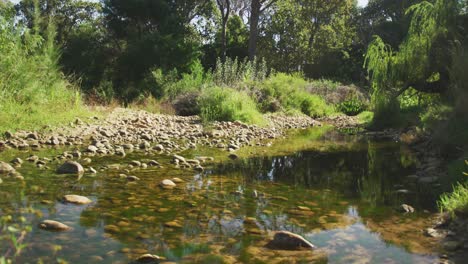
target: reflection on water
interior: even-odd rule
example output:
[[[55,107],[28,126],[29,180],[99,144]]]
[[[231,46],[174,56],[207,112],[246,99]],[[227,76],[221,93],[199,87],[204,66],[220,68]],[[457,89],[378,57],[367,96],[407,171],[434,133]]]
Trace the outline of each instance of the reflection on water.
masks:
[[[435,195],[416,186],[407,176],[413,173],[416,160],[408,149],[390,142],[373,142],[357,137],[348,137],[332,132],[318,139],[315,133],[313,139],[302,134],[295,139],[277,142],[261,156],[212,164],[203,174],[173,168],[166,157],[154,157],[164,164],[166,168],[131,171],[142,180],[135,182],[128,182],[118,176],[122,171],[104,170],[95,176],[86,175],[78,181],[75,177],[57,175],[49,171],[39,171],[28,164],[18,170],[25,176],[25,182],[6,180],[0,186],[0,215],[24,216],[33,228],[25,240],[29,245],[17,259],[18,263],[54,262],[59,259],[74,263],[126,263],[145,253],[157,254],[173,261],[188,263],[298,263],[322,262],[339,263],[422,263],[437,261],[433,241],[414,230],[419,230],[427,223],[423,209],[432,209]],[[316,251],[276,251],[264,248],[271,231],[287,230],[301,234],[320,248]],[[54,219],[73,227],[72,231],[61,233],[48,232],[35,228],[42,219]],[[90,205],[82,206],[63,204],[57,201],[62,195],[71,193],[87,196],[94,201]],[[162,190],[157,186],[161,179],[179,177],[185,181],[172,190]],[[95,158],[100,165],[146,158],[135,152],[124,160],[119,158]],[[417,214],[402,215],[394,210],[402,203],[409,203],[419,210]],[[209,153],[219,160],[227,154],[202,149],[186,153],[187,157]],[[303,150],[290,154],[283,153],[292,143],[304,145]],[[0,242],[0,253],[10,246]]]

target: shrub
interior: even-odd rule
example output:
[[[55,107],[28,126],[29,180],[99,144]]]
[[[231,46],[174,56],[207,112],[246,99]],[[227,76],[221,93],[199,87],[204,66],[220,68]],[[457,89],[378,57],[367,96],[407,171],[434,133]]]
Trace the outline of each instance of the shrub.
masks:
[[[201,93],[197,92],[189,92],[177,96],[172,102],[172,104],[174,108],[177,115],[187,116],[196,115],[200,114],[200,108],[198,103],[198,99]]]
[[[212,74],[214,83],[219,86],[223,86],[236,87],[245,82],[252,81],[262,81],[266,78],[268,70],[267,66],[264,60],[260,61],[255,60],[250,62],[247,58],[243,61],[238,61],[237,57],[234,60],[230,58],[226,58],[226,61],[223,63],[218,57],[216,64],[216,66]]]
[[[325,100],[320,97],[316,95],[312,95],[307,93],[303,93],[302,99],[301,108],[300,107],[301,112],[309,116],[314,118],[323,117],[333,113],[333,108],[330,106],[326,104]]]
[[[367,109],[366,108],[366,106],[362,101],[355,97],[353,97],[338,104],[337,105],[337,110],[349,116],[355,116]]]
[[[310,94],[306,89],[308,82],[299,74],[292,74],[278,73],[271,76],[262,83],[258,85],[257,98],[260,108],[263,112],[276,111],[281,110],[287,112],[301,111],[303,113],[312,117],[321,117],[329,114],[333,112],[333,108],[326,103],[319,95]]]
[[[45,38],[36,33],[32,34],[27,28],[17,25],[14,17],[0,15],[0,123],[0,130],[17,129],[34,129],[39,128],[47,124],[52,125],[70,121],[81,115],[88,115],[89,113],[83,106],[81,96],[76,89],[62,74],[58,66],[59,52],[54,44],[55,34],[55,28],[50,24]],[[4,11],[14,7],[0,7],[2,14],[15,13]]]
[[[252,99],[247,93],[228,88],[214,87],[210,87],[203,91],[198,101],[200,108],[200,115],[203,121],[233,121],[238,120],[243,122],[259,124],[263,124],[264,122],[262,115],[257,109],[255,102]]]

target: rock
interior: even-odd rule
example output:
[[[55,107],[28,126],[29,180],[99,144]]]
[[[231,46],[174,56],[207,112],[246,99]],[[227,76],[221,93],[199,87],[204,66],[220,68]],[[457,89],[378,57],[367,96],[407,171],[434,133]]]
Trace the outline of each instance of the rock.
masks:
[[[154,150],[159,151],[163,151],[164,150],[164,146],[160,144],[156,145],[153,147]]]
[[[105,226],[104,227],[104,231],[107,233],[115,234],[120,232],[120,230],[117,226],[113,225],[107,225]]]
[[[176,177],[171,180],[175,183],[181,183],[185,182],[181,179]]]
[[[62,174],[80,174],[84,173],[84,169],[81,164],[78,163],[73,161],[67,161],[57,169],[57,173]]]
[[[93,167],[89,167],[89,172],[92,174],[96,174],[97,172]]]
[[[183,227],[179,222],[175,221],[169,221],[171,222],[167,222],[163,225],[170,228],[181,228]]]
[[[92,145],[91,145],[87,147],[87,152],[95,153],[98,149],[96,146]]]
[[[5,162],[0,161],[0,174],[7,174],[15,171],[15,169],[9,164]]]
[[[186,162],[185,158],[179,155],[174,154],[173,156],[174,160],[177,160],[182,163],[186,163]]]
[[[231,155],[230,153],[228,157],[233,160],[238,159],[238,155],[233,153],[231,153]]]
[[[428,236],[436,238],[441,237],[444,235],[440,233],[440,232],[433,228],[427,228],[424,233],[427,237]]]
[[[93,201],[88,198],[83,196],[77,195],[66,195],[61,199],[65,202],[70,203],[81,205],[89,204]]]
[[[308,249],[315,249],[316,247],[304,238],[302,236],[286,231],[279,231],[275,233],[273,240],[270,241],[267,245],[267,247],[274,249],[285,250],[297,250],[305,248]]]
[[[129,181],[137,181],[141,179],[135,176],[128,176],[125,178]]]
[[[150,254],[145,254],[137,258],[137,262],[144,263],[155,263],[160,262],[158,261],[162,259],[159,256]]]
[[[129,164],[135,167],[140,167],[141,166],[141,162],[139,161],[134,160],[130,162],[129,163]]]
[[[164,188],[165,189],[172,189],[177,185],[174,182],[168,179],[163,180],[160,184],[160,186]]]
[[[30,162],[35,162],[39,160],[39,157],[35,155],[30,155],[32,156],[29,156],[26,160]]]
[[[415,209],[411,206],[406,204],[402,204],[401,206],[400,204],[400,210],[405,213],[414,213]]]
[[[18,157],[14,159],[10,162],[13,164],[23,164],[23,160],[20,158]]]
[[[196,165],[194,168],[195,171],[202,172],[204,171],[204,168],[200,165]]]
[[[39,224],[39,228],[50,231],[67,231],[71,229],[71,227],[57,221],[51,220],[44,220]]]
[[[148,163],[149,166],[159,166],[160,164],[160,163],[154,160],[150,160]]]

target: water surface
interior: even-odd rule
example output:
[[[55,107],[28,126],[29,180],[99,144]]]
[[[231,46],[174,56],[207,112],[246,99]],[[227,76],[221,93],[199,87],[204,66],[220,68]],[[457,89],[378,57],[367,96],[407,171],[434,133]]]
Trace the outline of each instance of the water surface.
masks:
[[[299,131],[289,138],[272,142],[271,146],[245,148],[239,152],[241,158],[233,161],[226,158],[228,153],[217,150],[200,148],[182,153],[185,157],[212,156],[216,159],[212,164],[205,164],[205,171],[201,173],[191,170],[174,168],[167,156],[149,155],[137,151],[125,157],[92,157],[94,168],[117,163],[123,165],[117,170],[100,170],[97,175],[86,174],[82,177],[57,175],[53,171],[59,163],[50,163],[51,170],[41,170],[28,163],[17,170],[25,177],[24,182],[5,178],[0,186],[0,216],[13,215],[12,222],[33,227],[23,240],[28,245],[16,259],[17,263],[53,263],[59,261],[71,263],[128,263],[144,253],[156,254],[178,263],[418,263],[438,262],[437,249],[433,240],[424,236],[420,230],[430,225],[427,219],[434,208],[435,193],[414,183],[409,175],[413,174],[418,161],[409,149],[395,142],[375,141],[359,136],[351,136],[324,129]],[[319,248],[315,251],[278,251],[265,248],[271,231],[287,230],[303,235]],[[157,159],[165,168],[134,169],[129,173],[139,177],[141,181],[131,182],[119,177],[128,161],[135,160]],[[53,219],[73,227],[73,231],[58,233],[45,231],[37,228],[38,223],[45,219]],[[79,206],[61,203],[60,198],[66,194],[85,195],[94,201],[90,205]],[[177,177],[185,181],[172,190],[163,190],[158,185],[161,180]],[[31,152],[8,151],[0,154],[0,160],[8,161],[15,157],[27,157]],[[402,214],[396,210],[403,203],[410,204],[417,209],[415,214]],[[64,149],[50,149],[32,153],[44,157],[54,157]],[[0,252],[6,252],[11,245],[6,239],[0,242]],[[11,231],[3,229],[2,237]]]

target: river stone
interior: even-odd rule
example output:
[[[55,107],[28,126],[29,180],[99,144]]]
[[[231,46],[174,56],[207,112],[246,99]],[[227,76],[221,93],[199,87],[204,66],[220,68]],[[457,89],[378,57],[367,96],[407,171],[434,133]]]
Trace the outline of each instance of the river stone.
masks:
[[[43,220],[39,225],[40,228],[45,230],[52,231],[66,231],[71,229],[71,227],[57,221],[51,220]]]
[[[400,207],[400,210],[405,213],[414,213],[415,209],[411,206],[406,204],[402,204]]]
[[[185,181],[179,178],[176,177],[172,179],[172,182],[177,183],[182,183]]]
[[[14,158],[11,162],[11,163],[16,164],[23,164],[23,160],[21,158],[17,157],[18,158]]]
[[[15,171],[15,170],[10,164],[0,161],[0,174],[7,174]]]
[[[185,158],[179,155],[174,154],[173,156],[174,160],[178,160],[180,162],[184,163],[186,162]]]
[[[125,178],[129,181],[137,181],[141,179],[136,176],[128,176]]]
[[[302,236],[286,231],[279,231],[275,233],[273,240],[270,241],[267,245],[267,247],[275,249],[284,250],[298,250],[303,248],[310,249],[315,249],[316,247],[304,238]]]
[[[175,187],[177,185],[174,182],[168,179],[164,179],[166,180],[161,181],[160,186],[164,188],[165,189],[171,189]]]
[[[88,204],[92,202],[93,201],[88,198],[83,196],[75,195],[66,195],[63,197],[63,201],[69,203],[77,204],[79,205],[83,205]]]
[[[233,153],[229,154],[228,158],[229,156],[229,158],[234,160],[237,159],[238,159],[238,155]]]
[[[167,227],[172,228],[181,228],[183,227],[179,222],[175,221],[170,221],[168,223],[167,221],[164,225]]]
[[[137,261],[140,263],[158,263],[161,258],[159,256],[150,254],[145,254],[137,258]]]
[[[135,167],[140,167],[141,166],[141,162],[136,160],[132,160],[134,161],[129,162],[129,164]]]
[[[57,169],[57,173],[62,174],[80,174],[84,173],[84,169],[81,164],[78,163],[73,161],[67,161]]]
[[[427,228],[424,233],[427,237],[428,236],[436,238],[441,237],[444,235],[435,229],[433,228]]]

